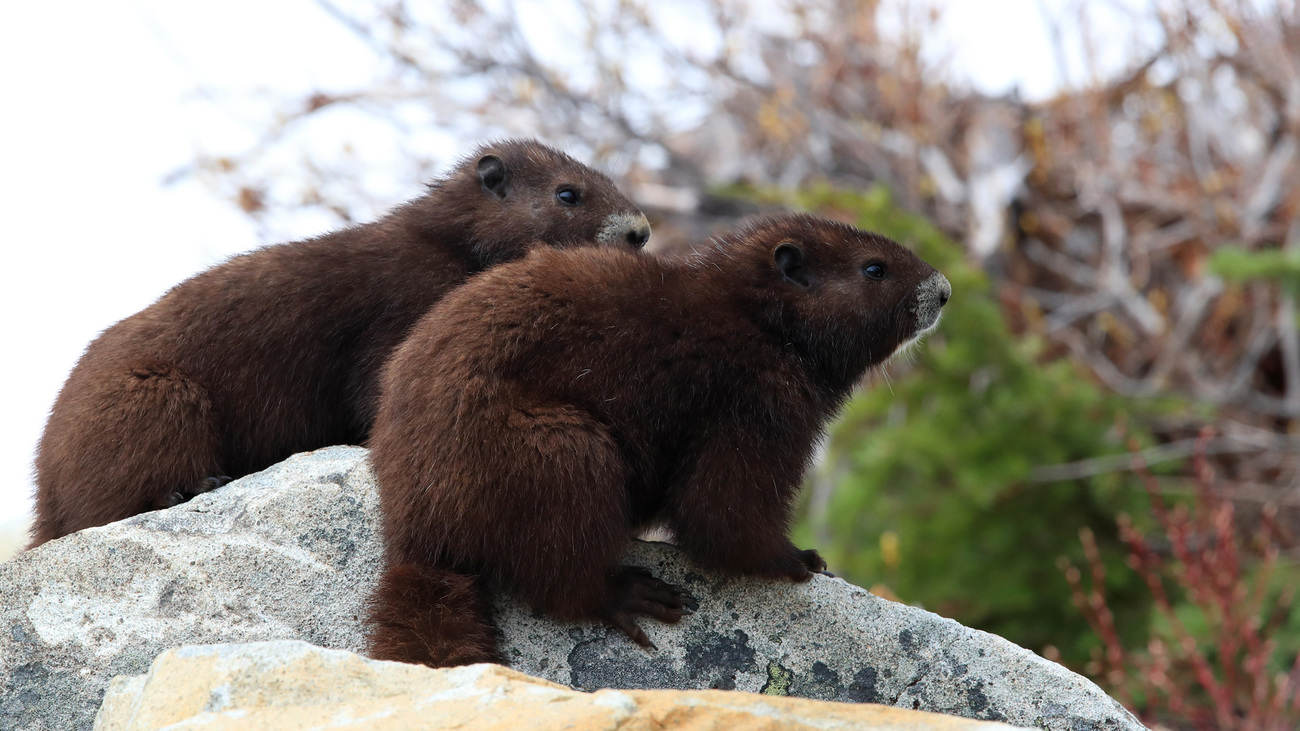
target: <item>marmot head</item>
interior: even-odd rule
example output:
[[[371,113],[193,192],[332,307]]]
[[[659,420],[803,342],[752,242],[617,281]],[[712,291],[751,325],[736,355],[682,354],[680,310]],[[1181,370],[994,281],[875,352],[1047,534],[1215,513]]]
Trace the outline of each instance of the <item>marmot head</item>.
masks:
[[[907,249],[887,238],[840,223],[802,214],[763,217],[720,239],[714,251],[727,256],[740,256],[742,251],[750,269],[748,285],[740,296],[758,300],[756,311],[766,328],[775,328],[786,343],[802,352],[827,377],[844,384],[855,382],[871,367],[881,363],[934,328],[952,291],[947,278]]]
[[[596,244],[642,248],[651,236],[648,220],[608,177],[561,152],[531,139],[490,142],[459,162],[448,175],[430,185],[431,216],[442,231],[454,231],[457,237],[471,246],[484,266],[520,257],[537,242],[556,247]]]

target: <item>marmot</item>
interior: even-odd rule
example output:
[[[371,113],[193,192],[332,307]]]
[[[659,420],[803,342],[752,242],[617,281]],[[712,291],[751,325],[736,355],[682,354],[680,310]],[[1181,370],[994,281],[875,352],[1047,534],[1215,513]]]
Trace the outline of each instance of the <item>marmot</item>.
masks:
[[[945,277],[905,248],[883,237],[809,215],[782,215],[756,220],[688,259],[675,261],[612,250],[532,250],[524,260],[500,266],[453,292],[418,323],[384,368],[380,406],[369,444],[380,490],[386,548],[384,573],[371,601],[371,656],[437,666],[501,660],[484,589],[500,589],[560,619],[606,621],[648,647],[634,613],[677,622],[688,597],[644,571],[617,565],[632,536],[647,525],[665,524],[692,558],[721,570],[800,581],[826,566],[816,551],[797,549],[786,536],[792,503],[819,436],[867,370],[935,326],[952,289]]]
[[[335,444],[362,443],[375,414],[380,367],[413,324],[441,297],[480,270],[522,256],[536,241],[558,247],[598,243],[639,250],[651,235],[647,219],[606,176],[532,139],[486,144],[430,185],[427,192],[376,221],[306,240],[272,246],[236,257],[177,285],[151,306],[107,329],[89,345],[55,402],[36,456],[36,518],[33,546],[72,532],[174,504],[238,476],[262,469],[294,453]]]

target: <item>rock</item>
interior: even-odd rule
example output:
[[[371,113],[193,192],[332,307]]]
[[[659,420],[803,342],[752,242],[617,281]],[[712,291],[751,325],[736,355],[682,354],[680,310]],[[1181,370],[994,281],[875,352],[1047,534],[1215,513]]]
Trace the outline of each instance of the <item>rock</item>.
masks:
[[[418,729],[572,729],[576,731],[613,731],[631,728],[735,728],[801,731],[851,729],[886,731],[1010,731],[1011,726],[868,704],[833,703],[723,691],[605,690],[594,693],[579,692],[493,664],[434,670],[419,666],[369,660],[345,651],[322,649],[296,640],[238,645],[192,646],[165,651],[152,665],[147,675],[115,678],[94,725],[95,731],[136,731],[202,729],[206,731],[249,731],[297,728],[393,730]]]
[[[169,510],[148,513],[52,541],[0,565],[0,620],[9,631],[0,634],[0,728],[55,729],[88,728],[112,676],[141,674],[162,650],[186,644],[298,639],[324,646],[361,651],[364,645],[363,601],[380,565],[376,494],[362,448],[333,448],[297,457]]]
[[[142,674],[159,652],[181,645],[294,639],[341,650],[364,652],[364,603],[380,568],[379,525],[374,481],[363,448],[335,447],[299,456],[179,506],[68,536],[0,564],[0,704],[0,728],[39,729],[88,728],[112,676]],[[1049,729],[1141,729],[1139,722],[1091,682],[1002,639],[915,608],[884,600],[841,580],[819,576],[803,586],[723,576],[696,567],[670,545],[637,544],[626,559],[688,589],[701,601],[697,612],[674,627],[644,619],[643,625],[660,650],[648,653],[605,626],[559,624],[507,600],[498,604],[505,654],[517,670],[580,689],[621,688],[733,689],[826,700],[863,701]]]

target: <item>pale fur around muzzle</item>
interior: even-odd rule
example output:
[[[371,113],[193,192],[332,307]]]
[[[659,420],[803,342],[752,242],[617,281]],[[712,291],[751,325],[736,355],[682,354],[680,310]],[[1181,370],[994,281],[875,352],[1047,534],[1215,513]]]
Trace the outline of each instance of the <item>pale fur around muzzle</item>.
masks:
[[[643,247],[649,239],[651,234],[649,222],[645,215],[639,213],[614,213],[609,215],[596,238],[598,242],[605,244],[614,243],[625,241],[637,249]]]
[[[942,273],[936,272],[918,286],[916,303],[914,312],[916,319],[918,335],[925,333],[937,326],[944,306],[951,296],[951,285]]]

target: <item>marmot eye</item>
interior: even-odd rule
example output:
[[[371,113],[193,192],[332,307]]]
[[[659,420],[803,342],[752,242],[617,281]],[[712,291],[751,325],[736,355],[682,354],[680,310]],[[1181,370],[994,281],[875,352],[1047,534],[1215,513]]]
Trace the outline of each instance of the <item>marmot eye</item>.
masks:
[[[868,277],[874,280],[880,280],[884,278],[886,274],[885,267],[881,264],[873,263],[863,267],[863,273]]]
[[[579,204],[581,199],[581,195],[577,189],[570,186],[562,186],[556,190],[556,197],[562,204],[570,206],[575,206]]]

